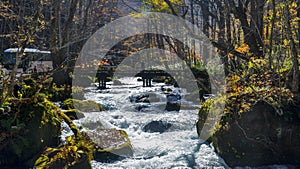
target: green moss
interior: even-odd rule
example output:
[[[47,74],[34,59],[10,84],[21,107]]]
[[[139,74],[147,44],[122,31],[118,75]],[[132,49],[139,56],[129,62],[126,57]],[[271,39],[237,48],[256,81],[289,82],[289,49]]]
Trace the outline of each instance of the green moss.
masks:
[[[88,147],[92,149],[92,143],[87,141],[88,140],[77,140],[73,141],[73,139],[69,137],[69,142],[65,145],[61,146],[57,148],[47,148],[37,160],[35,161],[34,168],[38,169],[51,168],[81,168],[87,169],[91,168],[90,160],[91,160],[88,153],[86,152],[86,148]]]
[[[76,126],[68,116],[62,111],[52,103],[48,101],[49,107],[53,107],[57,110],[59,115],[68,125],[71,129],[74,135],[66,138],[67,143],[56,148],[47,148],[35,162],[34,167],[35,168],[78,168],[82,167],[85,168],[91,168],[90,162],[93,158],[94,151],[94,143],[90,139],[85,133],[80,133],[79,129]]]
[[[72,109],[68,110],[63,110],[64,115],[65,114],[72,120],[83,118],[85,117],[83,113],[80,111],[76,109]]]
[[[32,161],[38,153],[39,153],[47,146],[57,146],[59,142],[59,138],[61,129],[60,125],[61,119],[56,111],[52,108],[48,106],[46,101],[42,102],[34,103],[28,99],[12,99],[8,102],[10,102],[11,111],[3,113],[0,116],[1,121],[0,128],[1,137],[0,141],[0,145],[6,145],[0,147],[1,151],[0,156],[0,160],[2,165],[13,166],[16,164],[18,164],[31,167],[33,163]]]
[[[63,109],[67,110],[74,109],[78,109],[79,111],[86,112],[93,112],[102,111],[104,110],[102,106],[99,104],[93,101],[88,100],[84,101],[70,98],[70,99],[65,100],[61,106]]]

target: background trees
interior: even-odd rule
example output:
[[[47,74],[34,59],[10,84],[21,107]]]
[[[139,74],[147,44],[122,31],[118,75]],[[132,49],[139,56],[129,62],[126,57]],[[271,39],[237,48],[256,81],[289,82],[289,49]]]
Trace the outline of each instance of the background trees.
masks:
[[[53,61],[54,70],[53,72],[54,82],[59,85],[70,83],[68,79],[74,65],[74,61],[81,49],[86,39],[98,29],[105,24],[120,16],[117,8],[116,1],[112,1],[104,0],[100,1],[94,0],[68,0],[64,1],[58,0],[49,1],[39,0],[25,0],[21,1],[15,0],[5,0],[0,2],[1,4],[0,19],[0,27],[1,31],[0,35],[1,53],[7,48],[14,47],[32,47],[47,50],[51,50]]]
[[[0,23],[1,34],[0,39],[1,51],[9,47],[18,47],[22,46],[46,49],[50,49],[52,52],[55,71],[54,70],[55,83],[60,84],[67,83],[66,78],[70,72],[77,55],[85,41],[91,34],[106,23],[121,16],[121,13],[126,14],[133,12],[152,11],[165,12],[185,18],[202,29],[206,36],[210,38],[212,42],[218,49],[221,57],[226,69],[226,74],[238,73],[241,68],[248,67],[249,61],[253,60],[262,59],[266,62],[264,69],[273,75],[271,80],[279,82],[283,80],[287,83],[281,85],[290,87],[294,93],[299,92],[299,39],[300,35],[299,6],[299,2],[295,0],[195,0],[141,0],[135,3],[127,1],[87,0],[68,0],[64,1],[58,0],[47,1],[39,0],[25,0],[21,1],[13,0],[1,0]],[[174,50],[178,55],[186,60],[189,65],[194,66],[200,63],[198,56],[195,56],[193,51],[188,50],[180,42],[170,38],[159,35],[145,35],[144,38],[153,45],[170,50]],[[127,12],[121,11],[126,7]],[[120,4],[124,5],[120,8]]]

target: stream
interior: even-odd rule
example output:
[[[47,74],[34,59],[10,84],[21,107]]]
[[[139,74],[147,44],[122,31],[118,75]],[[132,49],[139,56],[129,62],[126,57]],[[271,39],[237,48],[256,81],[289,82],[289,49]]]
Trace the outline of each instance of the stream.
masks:
[[[94,169],[134,168],[138,169],[145,168],[149,169],[168,168],[211,168],[218,169],[229,168],[226,164],[223,159],[216,154],[213,147],[206,142],[198,138],[195,124],[197,120],[197,116],[199,105],[184,100],[184,97],[189,94],[183,89],[179,89],[172,86],[167,86],[163,83],[153,83],[153,87],[142,87],[142,83],[135,78],[124,78],[120,79],[121,85],[112,85],[112,81],[108,83],[108,89],[103,90],[99,90],[95,87],[86,88],[85,98],[100,103],[107,110],[100,112],[93,112],[85,113],[85,118],[73,121],[79,126],[84,126],[92,129],[89,124],[100,124],[107,128],[114,128],[121,129],[127,132],[131,141],[134,151],[134,157],[128,158],[110,163],[92,161],[92,166]],[[166,111],[165,109],[169,94],[176,96],[180,95],[180,102],[187,106],[179,111]],[[145,126],[154,121],[158,121],[168,125],[167,129],[159,132],[150,132],[145,130]],[[280,168],[285,169],[285,166],[272,166],[269,168]],[[72,132],[64,130],[63,133],[66,136]],[[146,98],[148,102],[142,100]]]

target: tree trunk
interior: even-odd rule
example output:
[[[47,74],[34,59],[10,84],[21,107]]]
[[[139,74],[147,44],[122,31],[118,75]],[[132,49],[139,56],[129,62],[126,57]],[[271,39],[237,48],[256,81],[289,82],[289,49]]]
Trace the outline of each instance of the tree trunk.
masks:
[[[69,72],[71,72],[68,67],[69,63],[67,63],[67,59],[69,55],[69,54],[68,50],[71,43],[70,41],[69,43],[70,30],[72,29],[73,23],[73,19],[75,15],[76,9],[76,7],[80,0],[76,0],[72,1],[69,8],[68,17],[62,30],[61,36],[60,36],[59,31],[60,22],[59,19],[60,1],[58,0],[54,0],[52,4],[51,28],[51,30],[50,34],[51,34],[50,40],[52,52],[53,66],[54,70],[53,72],[53,76],[54,84],[55,82],[58,86],[66,84],[70,82]],[[58,40],[58,35],[62,38],[59,44]]]
[[[202,30],[203,28],[203,32],[209,39],[209,24],[210,26],[209,21],[209,2],[206,0],[202,0],[200,3],[202,15],[203,26]]]
[[[272,65],[273,60],[273,56],[272,54],[273,48],[273,44],[274,30],[275,26],[276,12],[276,0],[272,0],[272,9],[273,13],[271,23],[270,38],[269,36],[270,41],[269,48],[269,66],[270,70],[274,69],[272,68],[273,64]],[[272,72],[274,72],[273,70]]]
[[[227,17],[223,4],[222,5],[221,1],[217,1],[217,6],[219,15],[218,19],[219,18],[218,22],[219,28],[218,39],[218,43],[223,46],[229,46],[227,42],[227,44],[225,44],[225,17]],[[228,57],[227,59],[228,52],[226,47],[226,51],[222,50],[221,52],[220,50],[221,59],[224,65],[225,73],[226,74],[228,74]]]
[[[53,64],[53,73],[54,83],[58,84],[56,85],[61,85],[65,83],[64,77],[61,72],[62,71],[61,66],[62,61],[59,53],[59,38],[58,40],[59,32],[59,16],[60,0],[53,0],[52,4],[51,5],[52,8],[51,9],[50,32],[50,45],[51,53]]]
[[[293,66],[292,70],[293,70],[291,91],[294,93],[298,93],[299,87],[299,69],[298,54],[298,50],[296,46],[295,42],[292,36],[292,30],[290,20],[291,18],[289,10],[288,4],[285,4],[285,8],[284,13],[285,13],[286,29],[286,33],[287,37],[290,42],[290,47],[292,54]]]

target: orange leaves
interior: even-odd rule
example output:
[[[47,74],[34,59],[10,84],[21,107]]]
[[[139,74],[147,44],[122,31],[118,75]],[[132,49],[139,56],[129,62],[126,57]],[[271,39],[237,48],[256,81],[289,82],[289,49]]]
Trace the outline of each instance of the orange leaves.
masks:
[[[248,45],[243,43],[244,44],[242,44],[235,50],[238,52],[244,54],[248,53],[250,49]]]
[[[244,44],[239,45],[241,46],[235,47],[235,51],[233,52],[238,53],[239,53],[246,56],[250,57],[252,53],[250,52],[250,48],[247,44],[243,43]],[[235,54],[233,53],[228,53],[227,55],[229,59],[234,59]]]
[[[229,53],[228,56],[228,58],[232,59],[234,56],[232,53]]]

